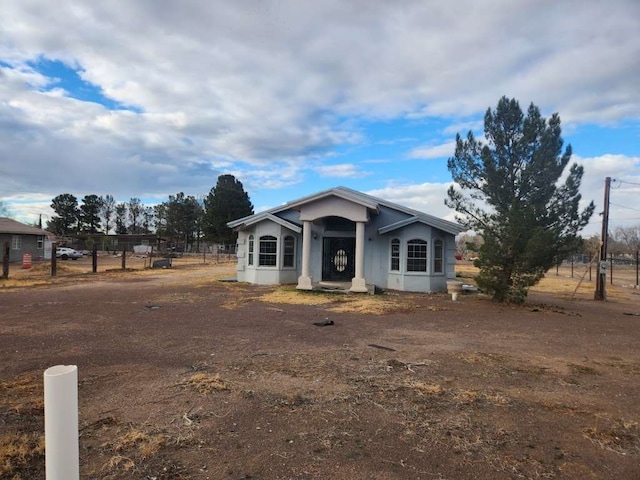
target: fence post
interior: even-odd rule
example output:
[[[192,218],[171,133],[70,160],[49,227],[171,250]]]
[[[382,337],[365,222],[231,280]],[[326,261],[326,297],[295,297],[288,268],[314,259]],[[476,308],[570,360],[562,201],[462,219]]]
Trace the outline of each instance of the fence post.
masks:
[[[610,253],[610,285],[613,285],[613,255],[614,254]]]
[[[92,271],[93,273],[97,273],[97,246],[95,245],[93,246],[92,255]]]
[[[2,278],[7,279],[8,279],[9,275],[9,259],[10,251],[9,244],[8,242],[4,242],[3,251],[3,262],[2,260],[3,267],[3,271]]]
[[[640,250],[637,250],[636,253],[636,288],[638,288],[639,284],[639,260]]]
[[[125,270],[126,268],[126,246],[123,246],[122,251],[121,264],[122,270]]]
[[[51,262],[51,276],[54,277],[57,275],[57,257],[56,253],[57,247],[57,243],[53,241],[52,245]]]
[[[574,257],[572,253],[571,260],[571,278],[575,277],[574,276]]]

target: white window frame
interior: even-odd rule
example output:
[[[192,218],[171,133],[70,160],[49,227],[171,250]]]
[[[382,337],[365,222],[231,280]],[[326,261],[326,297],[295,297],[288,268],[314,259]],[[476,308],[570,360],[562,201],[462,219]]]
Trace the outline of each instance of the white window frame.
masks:
[[[437,274],[444,274],[445,269],[444,262],[444,242],[441,238],[436,238],[433,242],[433,269],[432,273]],[[440,269],[435,268],[438,261],[440,262]],[[440,253],[439,258],[437,254],[439,248]]]
[[[406,262],[405,266],[406,270],[406,273],[418,275],[427,274],[429,270],[429,244],[426,240],[419,238],[412,238],[406,242],[406,246],[405,250],[406,254]],[[424,250],[425,256],[424,258],[420,257],[409,257],[410,249],[413,245],[419,245],[422,247],[421,250]],[[418,270],[410,269],[411,264],[413,259],[424,261],[424,270]]]
[[[14,235],[16,234],[12,235],[11,248],[13,250],[21,250],[22,248],[22,235]]]
[[[255,239],[253,234],[250,234],[248,238],[248,243],[247,262],[248,266],[254,266],[254,251]]]
[[[282,268],[291,269],[296,269],[296,244],[297,244],[295,236],[291,235],[286,235],[282,241]],[[292,243],[292,247],[290,252],[287,251],[287,239],[291,239]],[[287,257],[291,257],[291,264],[287,266],[287,260],[286,262]]]
[[[258,253],[258,266],[264,268],[278,268],[278,237],[271,235],[264,235],[259,237],[258,246],[259,246]],[[263,252],[263,245],[268,245],[266,244],[275,246],[275,252]],[[262,262],[268,258],[274,260],[272,265],[270,261],[269,264]]]
[[[399,238],[393,238],[390,243],[390,258],[389,271],[394,272],[401,273],[401,257],[402,257],[401,253],[402,249],[401,248],[402,244]],[[394,260],[397,260],[397,268],[394,268]],[[396,251],[394,251],[394,247],[398,247]]]

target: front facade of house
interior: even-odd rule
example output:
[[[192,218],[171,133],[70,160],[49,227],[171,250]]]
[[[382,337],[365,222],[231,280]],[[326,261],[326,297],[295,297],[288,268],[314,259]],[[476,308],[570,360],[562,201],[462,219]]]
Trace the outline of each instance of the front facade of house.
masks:
[[[33,260],[43,259],[45,255],[45,241],[48,237],[48,232],[40,228],[27,225],[6,217],[0,217],[0,250],[0,257],[2,256],[5,244],[9,245],[9,262],[16,262],[22,261],[25,254],[31,254]]]
[[[455,235],[464,230],[460,225],[343,187],[338,187],[285,204],[270,210],[229,222],[228,226],[238,232],[237,259],[237,280],[258,284],[296,284],[298,289],[310,290],[317,284],[324,282],[348,282],[352,292],[366,292],[371,285],[388,289],[423,292],[446,291],[446,281],[455,277]]]

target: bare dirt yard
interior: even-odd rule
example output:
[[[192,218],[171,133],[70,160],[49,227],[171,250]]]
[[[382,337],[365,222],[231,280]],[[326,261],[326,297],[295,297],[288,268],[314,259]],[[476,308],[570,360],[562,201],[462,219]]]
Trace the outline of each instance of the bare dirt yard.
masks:
[[[551,273],[522,306],[497,305],[481,295],[467,294],[454,303],[448,295],[387,292],[376,296],[299,292],[292,287],[262,287],[219,281],[233,275],[233,264],[176,264],[172,269],[86,272],[91,259],[61,263],[59,276],[52,280],[42,268],[14,272],[0,286],[0,479],[43,479],[44,473],[43,371],[57,364],[78,365],[81,478],[86,479],[541,479],[640,479],[640,298],[636,289],[610,288],[607,302],[594,302],[592,284],[576,288],[578,280]],[[471,275],[469,267],[461,265],[461,275]]]

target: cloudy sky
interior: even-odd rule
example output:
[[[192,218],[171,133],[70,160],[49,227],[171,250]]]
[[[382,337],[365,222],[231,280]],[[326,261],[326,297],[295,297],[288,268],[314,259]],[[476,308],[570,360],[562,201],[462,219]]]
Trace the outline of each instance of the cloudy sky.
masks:
[[[605,176],[614,178],[611,200],[611,228],[640,224],[640,5],[639,0],[457,0],[453,1],[321,0],[248,0],[244,1],[202,0],[107,0],[100,2],[57,0],[0,0],[0,199],[23,221],[36,221],[39,214],[51,215],[50,200],[60,193],[112,195],[120,202],[136,196],[149,206],[179,192],[198,197],[207,194],[220,174],[233,173],[244,185],[257,211],[341,184],[452,220],[454,215],[442,203],[452,178],[446,168],[456,134],[472,130],[481,136],[483,115],[502,95],[518,99],[524,110],[533,101],[546,117],[558,111],[563,123],[563,138],[573,146],[574,160],[585,166],[582,194],[602,211]],[[601,219],[595,215],[585,233],[599,233]]]

